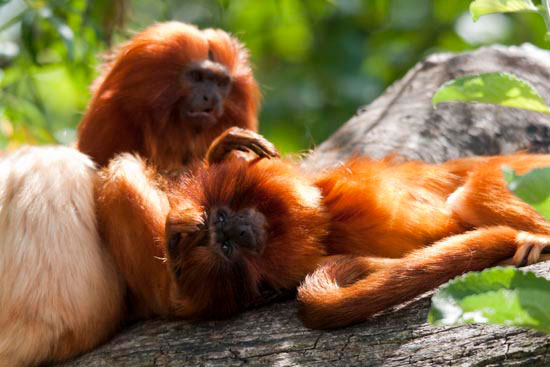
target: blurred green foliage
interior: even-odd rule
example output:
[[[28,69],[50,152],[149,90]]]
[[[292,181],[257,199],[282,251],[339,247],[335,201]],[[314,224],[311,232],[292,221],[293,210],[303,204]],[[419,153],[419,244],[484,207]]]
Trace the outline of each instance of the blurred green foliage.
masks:
[[[545,48],[545,24],[537,14],[496,15],[483,17],[474,26],[468,11],[470,0],[152,0],[0,0],[0,147],[15,147],[23,143],[69,143],[74,140],[74,129],[81,117],[89,97],[89,86],[97,74],[101,54],[113,44],[122,41],[151,23],[172,19],[194,23],[202,27],[220,27],[231,32],[241,39],[250,50],[255,71],[263,91],[263,105],[260,119],[262,132],[284,152],[304,150],[320,143],[354,114],[359,107],[368,103],[417,62],[433,52],[468,50],[487,43],[519,44],[528,41]]]

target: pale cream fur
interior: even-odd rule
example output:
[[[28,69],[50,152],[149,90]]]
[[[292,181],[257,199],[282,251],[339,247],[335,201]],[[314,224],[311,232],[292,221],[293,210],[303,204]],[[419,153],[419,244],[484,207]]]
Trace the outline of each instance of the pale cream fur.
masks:
[[[0,161],[0,366],[29,366],[48,360],[60,360],[69,358],[92,348],[103,341],[115,330],[121,317],[122,297],[121,283],[111,258],[103,247],[97,232],[93,191],[96,175],[93,164],[89,158],[73,149],[64,147],[30,147],[4,156]]]

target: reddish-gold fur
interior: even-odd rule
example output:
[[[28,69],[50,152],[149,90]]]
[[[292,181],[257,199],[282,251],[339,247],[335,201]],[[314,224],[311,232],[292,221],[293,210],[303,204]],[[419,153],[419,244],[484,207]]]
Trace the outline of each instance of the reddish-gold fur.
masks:
[[[163,260],[164,227],[169,206],[165,194],[166,179],[157,173],[191,171],[201,166],[211,142],[229,127],[238,126],[254,130],[257,126],[257,112],[259,101],[259,90],[248,61],[248,54],[240,42],[223,31],[212,29],[200,30],[191,25],[175,22],[156,24],[138,34],[125,44],[106,67],[105,73],[95,82],[92,99],[78,131],[78,149],[89,155],[103,168],[96,188],[99,228],[128,286],[127,302],[131,317],[145,317],[151,315],[182,315],[180,311],[174,310],[170,278]],[[213,73],[222,69],[229,74],[231,86],[223,102],[223,112],[215,123],[198,124],[179,113],[183,103],[194,91],[185,74],[192,66],[206,63]],[[136,153],[139,157],[120,153]]]
[[[172,264],[167,263],[165,245],[167,216],[171,206],[177,206],[180,214],[185,217],[185,224],[177,228],[181,231],[200,224],[200,213],[196,213],[191,201],[187,202],[185,198],[195,196],[203,197],[204,192],[183,186],[182,182],[189,180],[190,173],[179,178],[163,176],[137,156],[126,153],[118,156],[100,171],[95,193],[99,226],[101,234],[114,258],[120,271],[128,286],[127,301],[129,318],[142,318],[154,315],[188,317],[194,317],[198,314],[195,309],[206,302],[195,299],[189,299],[174,282],[171,272]],[[233,149],[242,150],[250,149],[261,156],[277,156],[278,154],[271,144],[254,132],[233,127],[217,138],[206,155],[207,162],[221,162]],[[277,185],[270,186],[270,191],[285,190],[284,185],[280,180],[290,168],[283,166],[278,172]],[[230,181],[234,173],[230,171],[207,171]],[[203,281],[199,274],[194,275],[190,274],[189,278],[198,277]],[[290,208],[294,208],[294,203],[288,203]],[[233,182],[232,191],[235,186],[239,182]],[[197,176],[196,180],[207,179]],[[239,163],[241,158],[234,158]],[[231,298],[226,302],[231,305]],[[214,282],[211,288],[216,287]]]
[[[109,165],[100,171],[95,193],[98,222],[100,233],[112,255],[127,286],[127,297],[128,313],[130,318],[148,317],[155,314],[167,316],[171,313],[170,302],[170,279],[163,262],[164,254],[161,247],[164,237],[164,225],[169,206],[165,193],[161,190],[164,180],[152,168],[147,168],[141,158],[128,154],[122,154],[111,161]]]
[[[208,29],[202,31],[191,25],[175,22],[156,24],[138,34],[122,47],[112,62],[107,65],[104,74],[96,81],[92,98],[78,131],[78,149],[92,157],[100,166],[105,166],[117,153],[130,152],[137,153],[161,170],[177,170],[188,167],[202,160],[211,141],[230,126],[237,126],[255,130],[257,125],[257,111],[259,99],[259,91],[248,62],[248,54],[241,44],[222,30]],[[189,65],[211,59],[223,66],[231,76],[231,89],[224,102],[223,114],[214,125],[202,126],[185,121],[178,112],[182,102],[191,91],[182,76]]]
[[[167,259],[179,291],[193,306],[195,315],[210,317],[225,316],[254,303],[254,298],[266,288],[276,292],[295,287],[306,278],[298,291],[302,319],[310,328],[335,327],[365,320],[375,313],[430,289],[463,272],[484,269],[516,254],[515,263],[534,262],[549,243],[550,224],[531,208],[508,192],[500,167],[505,163],[523,174],[534,167],[550,166],[550,156],[534,155],[513,155],[504,157],[466,158],[435,165],[418,162],[397,163],[391,159],[376,161],[363,158],[349,161],[339,168],[311,177],[300,175],[291,164],[276,160],[263,160],[250,164],[235,160],[213,166],[182,182],[171,199],[172,207],[168,222],[168,232],[181,230],[189,241],[181,241],[180,257]],[[262,255],[245,253],[240,260],[231,262],[217,255],[204,231],[211,208],[226,206],[234,210],[245,207],[255,208],[266,217],[266,248]]]
[[[172,209],[167,221],[168,232],[182,231],[185,236],[176,258],[168,256],[168,263],[179,294],[187,299],[192,307],[191,317],[210,318],[226,317],[253,304],[257,303],[266,287],[271,291],[278,292],[294,288],[305,275],[314,270],[325,254],[321,241],[327,234],[327,216],[320,206],[318,193],[299,181],[299,175],[294,167],[269,160],[256,161],[250,164],[234,158],[225,164],[211,166],[209,170],[202,170],[193,178],[182,181],[173,189],[171,197]],[[201,203],[229,204],[233,211],[252,207],[263,213],[269,213],[268,243],[261,256],[252,252],[243,251],[242,257],[231,264],[213,252],[207,232],[207,213],[216,206],[201,205]],[[198,223],[198,229],[184,230],[189,223]],[[308,203],[304,199],[304,195],[314,195]]]

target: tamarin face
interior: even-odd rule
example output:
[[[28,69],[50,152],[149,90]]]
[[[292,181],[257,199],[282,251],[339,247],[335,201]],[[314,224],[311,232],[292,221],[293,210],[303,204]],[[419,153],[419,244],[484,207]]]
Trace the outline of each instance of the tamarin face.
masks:
[[[99,98],[109,99],[117,95],[116,102],[125,105],[130,114],[145,110],[155,114],[153,121],[190,124],[197,128],[207,128],[215,125],[226,112],[237,116],[241,113],[237,109],[251,106],[254,114],[259,94],[249,65],[247,51],[238,40],[221,30],[210,29],[200,30],[192,25],[176,22],[168,22],[155,25],[138,34],[120,49],[112,63],[108,65],[106,74],[97,81]]]
[[[183,97],[179,105],[179,111],[183,120],[189,120],[190,122],[199,126],[207,126],[215,124],[218,119],[223,115],[226,100],[231,90],[232,84],[232,79],[229,71],[226,66],[215,61],[213,53],[209,51],[208,55],[209,59],[192,63],[182,74],[181,82],[184,90],[189,91]]]
[[[318,190],[294,172],[294,168],[277,160],[261,160],[250,163],[238,159],[234,159],[198,172],[194,177],[183,180],[171,200],[172,209],[167,222],[166,257],[180,296],[187,299],[194,309],[195,316],[206,318],[219,318],[228,316],[262,300],[267,290],[271,294],[295,288],[305,275],[311,271],[324,252],[322,242],[327,231],[327,218],[320,204],[320,194]]]

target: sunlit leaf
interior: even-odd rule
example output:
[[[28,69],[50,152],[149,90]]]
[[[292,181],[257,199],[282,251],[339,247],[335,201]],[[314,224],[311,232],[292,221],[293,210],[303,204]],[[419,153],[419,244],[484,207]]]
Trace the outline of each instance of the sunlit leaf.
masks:
[[[437,90],[432,99],[434,105],[444,102],[454,102],[483,103],[530,110],[550,114],[550,109],[541,96],[534,88],[525,81],[520,79],[509,73],[497,72],[485,73],[467,76],[452,80],[446,83]]]
[[[472,15],[474,22],[478,20],[480,16],[497,13],[518,12],[530,11],[531,12],[538,12],[537,7],[533,4],[531,0],[474,0],[470,5],[470,11]]]
[[[526,327],[550,333],[550,282],[531,273],[509,267],[488,269],[481,272],[469,273],[453,280],[441,287],[432,298],[432,305],[428,317],[428,321],[437,325],[452,325],[476,323]]]
[[[550,168],[545,168],[535,169],[524,175],[519,176],[515,174],[514,170],[508,167],[503,167],[504,177],[508,184],[508,188],[517,196],[532,206],[541,214],[546,218],[550,219]]]

